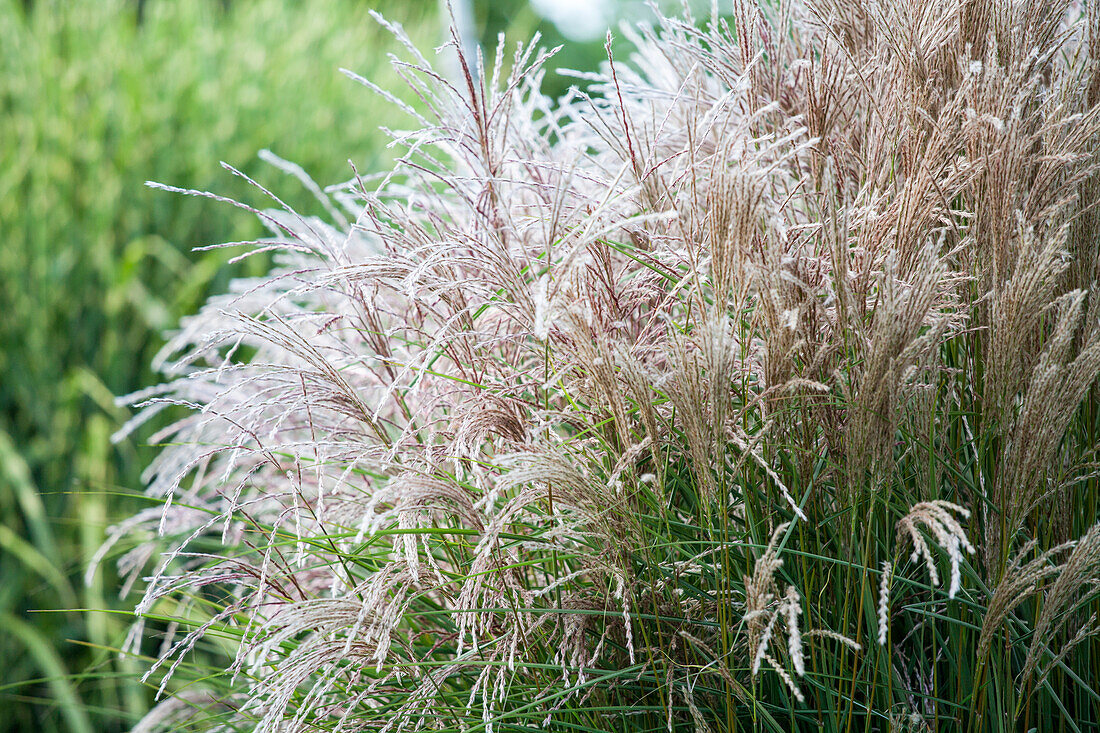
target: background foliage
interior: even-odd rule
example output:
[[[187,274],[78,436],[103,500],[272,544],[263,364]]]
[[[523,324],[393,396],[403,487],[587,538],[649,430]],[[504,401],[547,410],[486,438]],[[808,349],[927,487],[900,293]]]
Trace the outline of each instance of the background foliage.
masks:
[[[0,351],[0,659],[1,731],[108,731],[124,728],[147,706],[147,692],[134,680],[134,667],[113,655],[128,622],[125,617],[87,609],[126,608],[108,567],[86,588],[81,576],[108,523],[127,512],[149,454],[134,440],[115,446],[108,439],[125,418],[113,399],[155,379],[147,368],[165,329],[248,266],[263,271],[264,262],[226,267],[230,252],[191,253],[191,247],[256,237],[260,230],[253,218],[224,205],[146,189],[148,179],[248,198],[250,188],[218,166],[221,159],[265,183],[285,176],[255,156],[264,147],[305,167],[321,182],[348,178],[348,155],[362,169],[374,169],[385,152],[377,126],[399,117],[337,71],[340,66],[383,78],[389,73],[384,54],[393,39],[369,17],[366,3],[338,0],[322,6],[286,0],[145,2],[140,23],[132,0],[0,1]],[[428,45],[436,40],[435,4],[376,3]],[[296,186],[278,186],[294,205],[309,208],[311,197]]]

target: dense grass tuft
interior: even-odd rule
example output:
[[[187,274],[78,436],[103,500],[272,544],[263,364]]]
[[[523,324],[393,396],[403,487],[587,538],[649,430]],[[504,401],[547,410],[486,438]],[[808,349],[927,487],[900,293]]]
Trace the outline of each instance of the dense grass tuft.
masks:
[[[1100,560],[1096,467],[1100,362],[1100,214],[1095,210],[1100,172],[1100,13],[1063,2],[937,3],[784,3],[779,11],[738,2],[731,18],[665,18],[632,32],[635,55],[609,59],[590,92],[552,105],[539,91],[545,56],[534,46],[498,50],[487,68],[463,68],[454,85],[410,44],[399,68],[428,111],[396,139],[408,152],[386,176],[332,187],[325,217],[302,216],[280,202],[262,213],[276,265],[266,276],[241,280],[187,319],[157,361],[169,381],[133,397],[148,417],[167,404],[192,410],[153,439],[165,445],[147,475],[152,506],[116,528],[123,574],[147,580],[132,641],[148,651],[148,628],[167,629],[149,673],[166,698],[141,729],[284,731],[1063,730],[1098,728]]]

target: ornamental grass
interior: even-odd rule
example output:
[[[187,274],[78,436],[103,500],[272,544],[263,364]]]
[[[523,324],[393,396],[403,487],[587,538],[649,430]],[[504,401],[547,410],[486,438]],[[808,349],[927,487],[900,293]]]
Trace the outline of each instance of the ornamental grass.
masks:
[[[359,79],[410,114],[409,130],[391,131],[399,162],[322,190],[293,165],[269,158],[321,198],[328,217],[301,217],[265,189],[269,208],[252,208],[272,236],[236,247],[273,254],[276,267],[264,277],[240,280],[184,321],[156,362],[167,381],[131,397],[136,425],[165,408],[179,418],[150,439],[164,447],[146,473],[150,507],[115,527],[122,571],[143,591],[129,649],[150,655],[148,678],[165,698],[138,729],[224,731],[642,731],[1097,730],[1100,701],[1100,535],[1096,449],[1100,440],[1100,7],[1059,0],[788,1],[656,19],[623,31],[634,52],[608,61],[558,101],[538,91],[551,55],[533,42],[462,60],[452,70],[408,44],[396,65],[414,102]]]

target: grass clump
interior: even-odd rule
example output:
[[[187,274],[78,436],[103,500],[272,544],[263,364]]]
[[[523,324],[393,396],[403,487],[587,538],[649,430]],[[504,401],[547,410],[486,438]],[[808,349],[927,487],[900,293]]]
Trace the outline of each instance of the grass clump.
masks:
[[[134,397],[149,416],[168,403],[193,409],[154,439],[166,443],[148,475],[154,506],[114,530],[131,545],[120,565],[131,576],[149,575],[133,640],[138,648],[143,624],[172,622],[150,672],[168,698],[143,724],[231,730],[1077,730],[1096,729],[1100,552],[1095,466],[1100,339],[1097,226],[1100,13],[1067,2],[953,3],[784,3],[780,10],[738,2],[730,18],[663,18],[631,32],[635,55],[609,61],[586,93],[553,104],[538,92],[546,56],[533,44],[461,72],[454,86],[410,45],[400,68],[429,111],[396,139],[408,152],[386,176],[333,187],[326,218],[301,216],[285,205],[261,212],[277,265],[267,276],[238,282],[185,321],[158,361],[169,381]]]

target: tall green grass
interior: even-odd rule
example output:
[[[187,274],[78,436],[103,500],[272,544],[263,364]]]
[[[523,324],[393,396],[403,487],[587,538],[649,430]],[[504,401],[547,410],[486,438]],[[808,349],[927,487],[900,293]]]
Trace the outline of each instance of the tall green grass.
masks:
[[[148,189],[143,182],[153,180],[247,197],[247,186],[217,165],[222,159],[263,182],[284,176],[255,157],[265,147],[327,181],[349,177],[348,156],[362,169],[375,169],[386,156],[377,127],[395,117],[389,106],[355,89],[338,67],[386,76],[384,57],[393,40],[367,15],[368,4],[347,0],[319,4],[281,0],[225,3],[213,0],[147,1],[139,24],[136,3],[122,0],[0,2],[0,580],[0,731],[108,731],[126,728],[145,711],[149,696],[137,680],[135,662],[119,660],[110,650],[120,645],[128,620],[99,609],[119,608],[116,577],[102,570],[86,588],[80,576],[110,521],[134,508],[128,496],[140,487],[140,467],[150,459],[134,442],[113,446],[109,438],[126,416],[113,399],[153,380],[148,365],[164,331],[235,274],[266,269],[265,261],[226,267],[227,253],[191,254],[194,246],[256,237],[260,228],[252,218],[231,209]],[[435,41],[434,3],[375,3],[427,43]],[[293,205],[310,209],[310,195],[292,190],[286,194]]]

